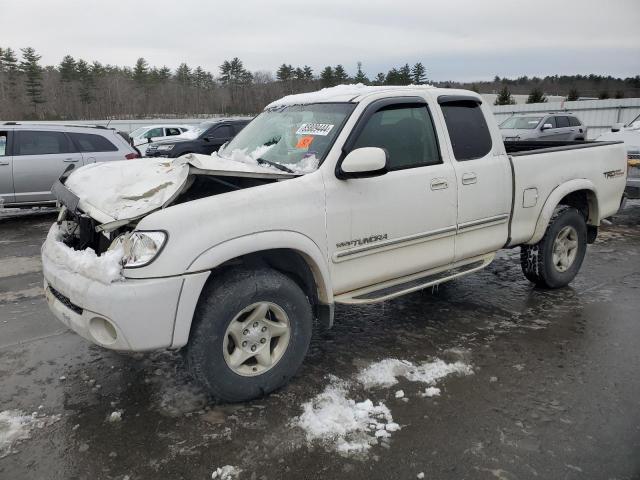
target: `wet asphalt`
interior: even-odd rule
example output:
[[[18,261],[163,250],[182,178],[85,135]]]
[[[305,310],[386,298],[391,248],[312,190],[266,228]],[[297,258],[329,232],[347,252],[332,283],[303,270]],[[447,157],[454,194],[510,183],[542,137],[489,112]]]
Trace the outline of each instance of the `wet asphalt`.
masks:
[[[216,405],[191,381],[177,352],[125,355],[92,346],[56,321],[44,302],[38,249],[56,215],[40,212],[0,217],[0,412],[17,409],[41,419],[37,427],[0,460],[0,479],[207,479],[218,466],[233,465],[242,469],[239,479],[414,479],[422,471],[425,479],[640,479],[640,202],[635,202],[603,228],[597,242],[590,246],[582,270],[570,287],[554,291],[537,290],[523,278],[518,261],[519,250],[504,251],[488,269],[448,284],[377,305],[337,308],[335,328],[315,336],[304,366],[289,386],[266,398],[241,405]],[[361,456],[342,456],[323,443],[308,442],[294,422],[303,405],[330,384],[330,374],[348,381],[361,367],[389,357],[419,362],[435,358],[467,360],[473,367],[474,375],[444,378],[440,397],[421,398],[422,385],[401,379],[397,386],[368,390],[352,385],[352,398],[385,403],[402,429]],[[107,421],[114,410],[122,413],[120,422]],[[408,401],[394,398],[397,389],[403,389]]]

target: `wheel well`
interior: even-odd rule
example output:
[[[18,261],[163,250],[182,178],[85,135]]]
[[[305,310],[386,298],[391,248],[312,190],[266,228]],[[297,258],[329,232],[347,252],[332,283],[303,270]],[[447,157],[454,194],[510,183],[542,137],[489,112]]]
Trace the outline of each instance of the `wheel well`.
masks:
[[[572,192],[567,195],[560,200],[559,205],[566,205],[578,209],[585,219],[586,222],[591,225],[597,226],[599,218],[598,213],[597,199],[593,191],[584,189]]]

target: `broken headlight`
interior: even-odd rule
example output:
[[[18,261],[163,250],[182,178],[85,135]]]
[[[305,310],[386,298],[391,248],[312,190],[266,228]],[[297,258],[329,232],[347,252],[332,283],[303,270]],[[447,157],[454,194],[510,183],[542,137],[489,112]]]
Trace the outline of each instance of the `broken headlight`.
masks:
[[[111,251],[122,247],[123,253],[122,263],[126,268],[139,267],[149,264],[158,254],[161,250],[167,238],[167,233],[160,231],[135,231],[123,234],[114,239],[109,248]]]

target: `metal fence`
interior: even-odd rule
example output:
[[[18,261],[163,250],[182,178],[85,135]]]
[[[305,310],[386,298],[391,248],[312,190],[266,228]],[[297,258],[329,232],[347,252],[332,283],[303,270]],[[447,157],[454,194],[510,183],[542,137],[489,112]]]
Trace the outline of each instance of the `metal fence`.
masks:
[[[640,98],[629,98],[627,99],[593,100],[577,101],[566,101],[532,104],[492,106],[494,114],[499,123],[514,114],[525,113],[572,112],[588,127],[588,139],[594,139],[606,132],[610,131],[612,125],[616,123],[628,123],[640,114]]]

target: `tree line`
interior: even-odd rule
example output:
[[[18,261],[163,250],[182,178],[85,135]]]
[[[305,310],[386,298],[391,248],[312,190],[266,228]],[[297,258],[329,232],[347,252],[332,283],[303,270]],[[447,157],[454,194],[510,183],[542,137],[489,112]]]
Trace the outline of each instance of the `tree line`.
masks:
[[[213,72],[183,63],[174,69],[164,66],[152,66],[142,57],[132,66],[118,66],[66,56],[56,65],[42,66],[40,55],[31,47],[23,48],[17,53],[13,48],[0,48],[0,120],[38,119],[58,120],[122,118],[207,116],[213,114],[255,114],[268,103],[286,94],[306,92],[346,83],[361,83],[369,85],[395,85],[424,84],[428,82],[426,67],[420,62],[410,65],[406,63],[369,78],[358,61],[351,75],[343,65],[327,66],[317,72],[309,66],[283,63],[274,74],[267,71],[250,72],[238,57],[226,60]],[[605,91],[615,95],[637,96],[640,91],[640,76],[624,79],[592,75],[584,76],[532,78],[522,77],[514,80],[496,77],[492,82],[463,83],[455,82],[434,82],[435,86],[467,88],[483,93],[499,93],[498,101],[512,102],[510,95],[528,89],[532,100],[559,91],[580,95],[578,89],[588,95],[598,87],[602,98]]]

